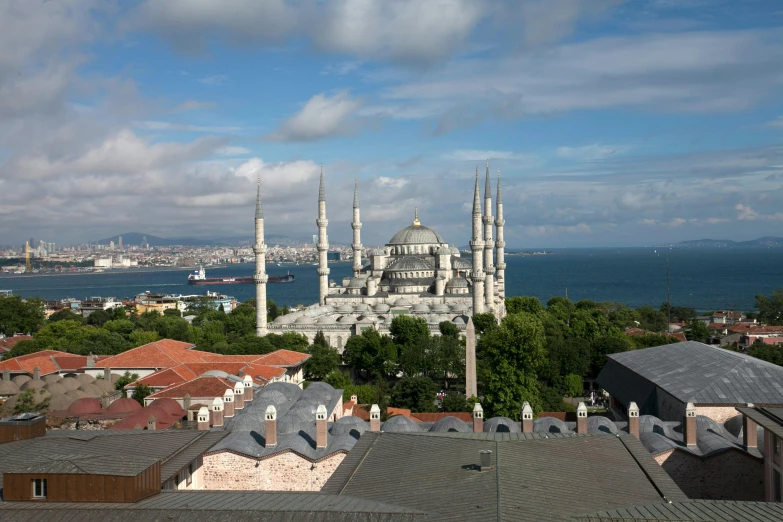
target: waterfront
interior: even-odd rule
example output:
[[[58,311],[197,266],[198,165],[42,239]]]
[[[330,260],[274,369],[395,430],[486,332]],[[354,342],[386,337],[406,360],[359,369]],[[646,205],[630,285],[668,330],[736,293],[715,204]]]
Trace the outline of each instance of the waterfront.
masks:
[[[551,296],[568,294],[572,300],[586,299],[621,302],[631,307],[650,305],[657,308],[666,298],[666,256],[671,262],[671,292],[673,304],[705,310],[727,308],[752,310],[755,294],[766,293],[783,286],[783,248],[763,249],[678,249],[629,248],[625,249],[574,249],[554,250],[552,255],[528,256],[508,256],[507,261],[507,295],[533,295],[546,302]],[[70,297],[81,299],[93,296],[125,298],[144,292],[179,294],[203,294],[208,290],[232,295],[241,301],[254,297],[254,285],[212,285],[207,288],[187,284],[187,275],[192,269],[172,269],[153,270],[133,269],[107,271],[102,273],[35,276],[0,276],[0,289],[8,289],[24,297],[38,296],[52,300]],[[267,285],[268,298],[282,305],[312,304],[318,300],[318,278],[315,265],[270,265],[266,271],[271,275],[285,275],[289,270],[296,275],[296,282]],[[209,277],[252,275],[254,267],[251,263],[207,270]],[[331,278],[338,282],[351,275],[351,263],[330,263]]]

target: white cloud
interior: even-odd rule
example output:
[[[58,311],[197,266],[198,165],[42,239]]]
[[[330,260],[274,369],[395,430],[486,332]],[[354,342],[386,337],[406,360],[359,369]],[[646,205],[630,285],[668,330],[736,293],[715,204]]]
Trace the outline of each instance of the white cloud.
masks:
[[[375,181],[376,186],[383,188],[393,188],[398,189],[403,187],[409,183],[409,179],[399,177],[395,178],[380,176]]]
[[[199,110],[213,108],[217,106],[215,102],[192,100],[186,100],[178,105],[175,110],[179,112],[189,111],[194,110]]]
[[[249,154],[251,152],[247,148],[236,146],[225,146],[217,149],[216,154],[223,156],[240,156]]]
[[[276,131],[267,136],[272,141],[312,141],[342,135],[351,134],[357,130],[358,124],[355,118],[356,111],[361,105],[361,101],[351,97],[347,91],[342,91],[330,97],[323,93],[314,96],[308,100],[299,112],[281,124]]]
[[[759,218],[759,214],[750,207],[739,203],[734,208],[739,212],[737,220],[747,221],[751,221],[755,220]]]
[[[624,152],[628,148],[623,146],[612,146],[597,144],[574,147],[563,146],[556,149],[556,153],[559,157],[581,161],[588,161],[601,160]]]
[[[482,162],[486,160],[516,161],[521,162],[525,164],[538,163],[539,161],[536,155],[509,151],[484,150],[458,149],[449,152],[442,155],[442,159],[454,161],[478,161]]]
[[[228,79],[227,75],[211,75],[196,80],[200,83],[211,86],[221,86],[227,83]]]
[[[767,123],[767,126],[775,128],[778,128],[783,129],[783,116],[781,116],[776,119]]]
[[[204,133],[213,133],[226,134],[235,133],[241,131],[242,127],[232,126],[201,126],[189,124],[160,121],[148,121],[133,122],[135,126],[146,130],[165,131],[178,131]]]

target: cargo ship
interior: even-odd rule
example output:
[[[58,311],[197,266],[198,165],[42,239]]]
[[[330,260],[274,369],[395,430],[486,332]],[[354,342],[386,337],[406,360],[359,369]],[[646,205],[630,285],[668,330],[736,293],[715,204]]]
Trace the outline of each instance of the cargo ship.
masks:
[[[202,266],[197,272],[189,274],[188,279],[188,284],[199,285],[216,285],[239,284],[254,284],[254,276],[239,276],[217,277],[206,277],[205,271]],[[289,273],[281,276],[268,276],[268,283],[287,283],[295,281],[295,275]]]

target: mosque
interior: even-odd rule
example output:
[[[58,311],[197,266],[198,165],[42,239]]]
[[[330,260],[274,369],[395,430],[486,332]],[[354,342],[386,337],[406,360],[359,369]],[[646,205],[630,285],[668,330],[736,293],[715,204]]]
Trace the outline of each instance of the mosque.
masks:
[[[302,310],[278,317],[271,323],[267,322],[266,307],[257,307],[257,334],[293,332],[304,334],[312,342],[318,331],[322,331],[330,345],[342,352],[348,338],[370,327],[386,334],[394,316],[404,314],[425,318],[433,334],[439,332],[438,324],[448,320],[464,331],[469,317],[478,313],[491,312],[499,319],[505,316],[505,280],[503,207],[499,172],[497,181],[496,216],[492,216],[491,181],[487,162],[483,215],[478,173],[475,182],[472,219],[471,262],[462,257],[457,247],[451,246],[434,230],[420,223],[417,209],[412,224],[398,231],[384,247],[372,250],[368,260],[362,260],[361,227],[358,185],[355,185],[353,205],[353,277],[344,278],[341,285],[329,280],[326,199],[323,172],[321,173],[318,203],[318,248],[319,302]],[[260,181],[256,205],[254,250],[256,261],[255,281],[257,303],[266,303],[266,283],[264,221]]]

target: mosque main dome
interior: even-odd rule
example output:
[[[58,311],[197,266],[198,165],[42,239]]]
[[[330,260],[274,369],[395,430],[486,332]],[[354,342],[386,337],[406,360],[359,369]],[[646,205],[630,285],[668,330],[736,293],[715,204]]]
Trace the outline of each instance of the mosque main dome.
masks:
[[[387,244],[392,245],[425,244],[445,244],[443,238],[436,232],[428,227],[421,225],[410,225],[397,232]]]

